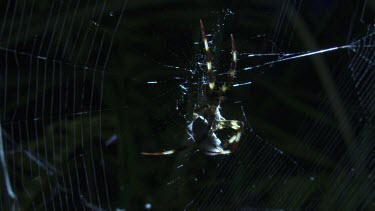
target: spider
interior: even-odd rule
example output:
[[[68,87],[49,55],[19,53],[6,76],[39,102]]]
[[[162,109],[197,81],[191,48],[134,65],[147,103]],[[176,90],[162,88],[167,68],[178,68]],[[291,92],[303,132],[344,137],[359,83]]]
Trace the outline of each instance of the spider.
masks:
[[[195,145],[204,154],[214,156],[214,155],[229,154],[234,152],[240,140],[241,134],[244,126],[243,122],[236,120],[227,120],[220,114],[220,104],[223,100],[226,92],[232,86],[236,71],[237,55],[234,38],[231,33],[232,57],[231,65],[228,76],[228,81],[224,83],[221,87],[217,87],[215,81],[215,77],[211,62],[211,57],[207,39],[204,27],[202,20],[200,20],[200,25],[202,37],[204,45],[207,70],[208,82],[202,85],[202,89],[205,100],[203,104],[196,107],[193,114],[193,119],[187,126],[188,139],[192,144],[183,146],[179,148],[161,152],[142,152],[143,155],[169,155]],[[229,128],[235,131],[235,135],[231,136],[228,140],[224,142],[219,139],[215,133],[215,132],[223,129],[225,128]]]

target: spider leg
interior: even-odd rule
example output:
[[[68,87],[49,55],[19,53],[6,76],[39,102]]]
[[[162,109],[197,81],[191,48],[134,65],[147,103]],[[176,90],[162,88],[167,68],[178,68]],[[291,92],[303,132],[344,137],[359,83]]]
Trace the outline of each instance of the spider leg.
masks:
[[[212,91],[214,89],[215,85],[215,77],[212,69],[211,56],[210,52],[206,35],[204,27],[202,20],[200,20],[200,25],[201,29],[202,37],[204,43],[206,59],[207,71],[208,76],[209,80],[209,89]]]
[[[209,152],[211,156],[219,155],[223,155],[230,154],[234,151],[229,150],[225,150],[221,152]]]
[[[161,156],[174,154],[174,153],[182,151],[187,149],[188,148],[192,147],[188,145],[185,146],[182,146],[176,149],[164,151],[162,152],[141,152],[142,155],[151,156]]]
[[[226,92],[229,87],[232,86],[234,78],[235,78],[236,69],[237,63],[237,53],[234,38],[233,34],[231,34],[231,38],[232,52],[232,57],[231,66],[229,71],[228,82],[224,84],[221,88],[222,93],[223,92]]]
[[[156,152],[152,153],[148,152],[141,152],[142,155],[153,156],[166,155],[170,155],[175,153],[177,151],[175,150],[167,150],[169,151],[160,152]]]
[[[228,144],[223,147],[225,147],[228,145],[232,145],[232,147],[231,152],[235,151],[240,140],[241,135],[243,130],[244,125],[243,122],[236,120],[218,120],[216,123],[216,124],[213,129],[214,131],[219,130],[225,128],[230,128],[236,131],[236,134],[231,137],[228,141]]]

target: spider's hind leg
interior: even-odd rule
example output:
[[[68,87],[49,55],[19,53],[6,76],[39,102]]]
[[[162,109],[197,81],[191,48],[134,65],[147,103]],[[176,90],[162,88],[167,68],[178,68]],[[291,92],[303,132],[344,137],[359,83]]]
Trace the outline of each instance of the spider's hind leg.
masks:
[[[191,147],[190,145],[183,145],[176,149],[169,150],[161,152],[141,152],[142,155],[151,156],[158,156],[171,155],[177,152],[183,151]]]
[[[213,129],[214,131],[219,130],[226,128],[230,128],[236,131],[236,134],[231,137],[228,141],[228,143],[224,145],[224,149],[225,148],[229,145],[231,145],[232,146],[231,151],[232,153],[236,149],[240,140],[244,125],[242,121],[234,120],[219,120]]]
[[[170,155],[175,153],[177,151],[175,150],[167,150],[169,151],[157,152],[151,152],[153,153],[149,152],[141,152],[142,155],[155,156],[166,155]]]

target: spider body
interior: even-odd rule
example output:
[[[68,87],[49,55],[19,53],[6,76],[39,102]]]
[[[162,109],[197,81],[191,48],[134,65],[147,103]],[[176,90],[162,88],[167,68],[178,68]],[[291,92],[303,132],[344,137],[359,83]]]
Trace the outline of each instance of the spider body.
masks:
[[[197,113],[194,113],[194,120],[188,125],[187,130],[189,140],[191,140],[197,145],[199,150],[203,153],[207,155],[226,154],[230,151],[224,151],[224,145],[221,140],[217,136],[213,128],[217,127],[216,125],[218,121],[226,120],[220,114],[219,106],[213,105],[207,105],[197,109]]]
[[[224,83],[221,87],[217,87],[215,81],[215,76],[213,70],[212,71],[211,57],[204,27],[202,20],[200,20],[200,24],[206,58],[207,74],[208,82],[202,85],[202,93],[204,100],[203,105],[198,105],[195,109],[193,115],[193,120],[188,124],[187,128],[188,138],[190,145],[181,147],[179,149],[152,153],[143,152],[142,155],[168,155],[184,149],[188,147],[196,145],[203,154],[212,155],[228,154],[234,152],[239,142],[243,128],[243,122],[236,120],[227,120],[220,114],[220,105],[224,97],[226,92],[231,86],[235,77],[235,73],[237,58],[237,54],[233,35],[231,35],[232,55],[231,67],[228,76],[228,81]],[[215,132],[225,128],[229,128],[235,131],[235,135],[231,136],[228,140],[222,141],[218,138]]]

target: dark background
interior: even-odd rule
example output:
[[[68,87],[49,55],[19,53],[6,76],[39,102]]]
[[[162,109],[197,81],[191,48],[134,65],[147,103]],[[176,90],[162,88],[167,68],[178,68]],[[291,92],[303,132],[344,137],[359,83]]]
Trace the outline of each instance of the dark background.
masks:
[[[4,149],[10,182],[18,200],[11,198],[3,181],[1,188],[0,209],[6,210],[14,206],[22,210],[109,209],[123,208],[129,210],[153,209],[157,210],[176,209],[244,209],[327,209],[340,210],[371,209],[374,205],[374,78],[374,39],[373,35],[374,1],[147,1],[1,1],[0,55],[1,61],[1,125]],[[218,83],[224,81],[230,66],[230,34],[234,35],[239,54],[236,83],[253,82],[249,85],[233,87],[222,104],[222,114],[226,119],[243,121],[246,126],[236,153],[228,156],[209,157],[190,150],[169,156],[153,157],[141,156],[140,151],[152,152],[172,149],[187,141],[186,127],[197,99],[198,82],[205,79],[205,61],[199,23],[200,18],[204,22],[209,41]],[[282,61],[290,53],[317,52],[313,55]],[[323,54],[317,51],[333,47],[343,47]],[[6,174],[2,174],[1,181],[7,180]]]

